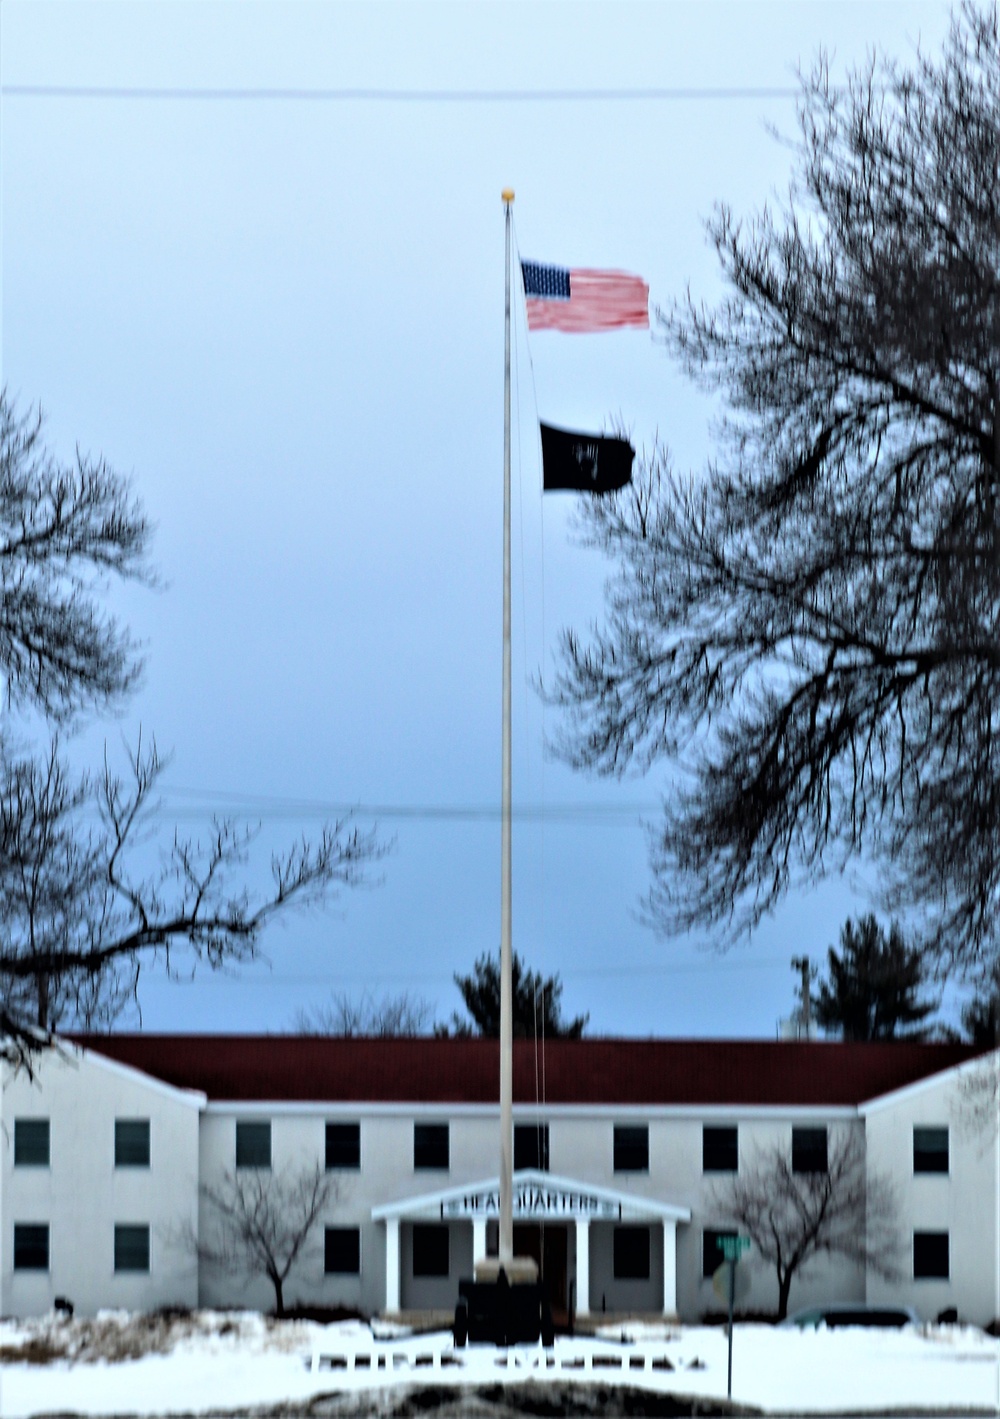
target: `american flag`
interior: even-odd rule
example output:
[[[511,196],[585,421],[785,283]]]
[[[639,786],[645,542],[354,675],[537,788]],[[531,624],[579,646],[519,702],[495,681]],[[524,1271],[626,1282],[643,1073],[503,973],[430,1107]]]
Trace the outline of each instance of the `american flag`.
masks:
[[[521,262],[529,331],[545,329],[582,333],[628,328],[648,328],[648,285],[639,277],[624,272],[587,269],[569,269],[532,262]]]

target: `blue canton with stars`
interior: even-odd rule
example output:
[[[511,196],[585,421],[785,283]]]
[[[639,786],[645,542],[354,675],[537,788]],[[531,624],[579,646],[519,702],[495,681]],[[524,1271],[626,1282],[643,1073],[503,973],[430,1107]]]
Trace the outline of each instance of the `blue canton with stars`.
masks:
[[[557,300],[570,300],[570,273],[568,269],[531,262],[521,262],[525,296]]]

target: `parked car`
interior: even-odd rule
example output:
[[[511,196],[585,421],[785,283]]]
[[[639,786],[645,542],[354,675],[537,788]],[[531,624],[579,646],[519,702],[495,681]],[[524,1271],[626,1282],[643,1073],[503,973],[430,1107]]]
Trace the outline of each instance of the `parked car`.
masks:
[[[870,1305],[858,1302],[844,1302],[824,1304],[805,1308],[794,1313],[780,1322],[781,1326],[802,1329],[835,1328],[853,1326],[891,1328],[922,1324],[921,1319],[912,1307],[901,1305]]]

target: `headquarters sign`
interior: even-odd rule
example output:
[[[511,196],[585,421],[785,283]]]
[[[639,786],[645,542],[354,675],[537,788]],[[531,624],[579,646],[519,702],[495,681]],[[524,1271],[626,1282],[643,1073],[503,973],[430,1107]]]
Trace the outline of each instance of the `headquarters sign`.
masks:
[[[590,1220],[621,1220],[621,1204],[586,1190],[543,1186],[533,1182],[523,1182],[515,1185],[512,1202],[514,1217],[520,1219],[582,1218]],[[448,1219],[493,1217],[499,1215],[499,1193],[497,1189],[484,1189],[465,1193],[441,1202],[441,1218]]]

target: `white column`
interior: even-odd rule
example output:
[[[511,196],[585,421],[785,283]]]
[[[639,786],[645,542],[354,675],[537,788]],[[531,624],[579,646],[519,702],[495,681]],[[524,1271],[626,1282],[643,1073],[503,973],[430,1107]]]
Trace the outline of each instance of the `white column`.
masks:
[[[676,1318],[677,1312],[676,1277],[676,1221],[664,1219],[663,1224],[663,1312],[665,1317]]]
[[[386,1223],[386,1292],[385,1311],[391,1314],[400,1312],[400,1222],[398,1218],[387,1218]]]
[[[575,1221],[576,1255],[576,1308],[578,1314],[587,1314],[591,1311],[590,1296],[589,1263],[589,1221],[578,1217]]]
[[[473,1266],[487,1255],[487,1221],[485,1216],[473,1218]]]

